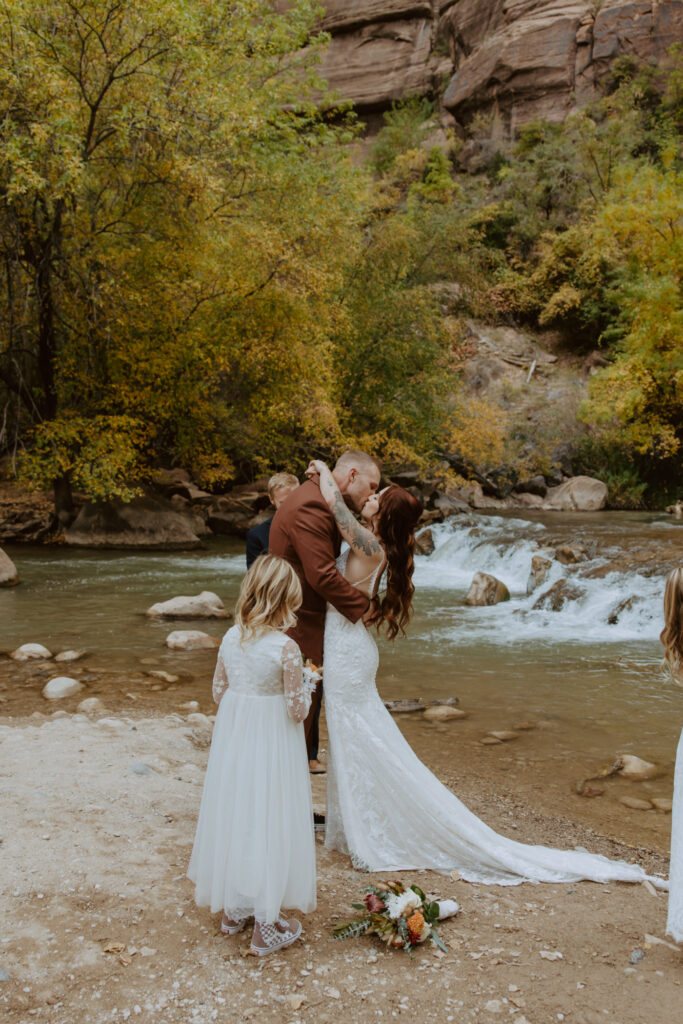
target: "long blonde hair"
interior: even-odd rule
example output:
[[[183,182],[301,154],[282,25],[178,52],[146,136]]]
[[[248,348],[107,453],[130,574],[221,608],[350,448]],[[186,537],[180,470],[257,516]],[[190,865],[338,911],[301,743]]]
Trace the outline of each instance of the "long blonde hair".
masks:
[[[683,672],[683,566],[672,571],[666,581],[664,597],[664,615],[665,625],[660,635],[660,639],[665,649],[665,658],[674,679]]]
[[[297,574],[287,561],[274,555],[265,554],[258,557],[248,571],[242,583],[235,610],[235,623],[240,628],[242,640],[252,638],[270,629],[286,631],[296,623],[296,613],[302,602],[302,588]]]

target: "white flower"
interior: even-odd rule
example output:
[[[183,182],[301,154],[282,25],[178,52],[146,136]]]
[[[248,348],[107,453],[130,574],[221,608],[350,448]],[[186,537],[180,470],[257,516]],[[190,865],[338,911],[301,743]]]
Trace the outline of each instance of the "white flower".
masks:
[[[398,895],[391,895],[387,898],[386,903],[387,908],[390,918],[397,919],[408,911],[418,909],[422,906],[421,898],[410,889],[403,893]]]
[[[302,673],[304,682],[308,687],[312,695],[316,690],[317,684],[322,678],[322,674],[319,669],[314,671],[307,663],[303,667],[303,673]]]

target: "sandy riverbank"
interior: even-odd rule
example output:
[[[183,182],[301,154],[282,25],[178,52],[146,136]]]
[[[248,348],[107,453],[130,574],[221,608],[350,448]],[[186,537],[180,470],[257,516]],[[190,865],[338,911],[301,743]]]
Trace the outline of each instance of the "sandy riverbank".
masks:
[[[258,961],[246,955],[247,936],[226,939],[217,933],[217,918],[195,907],[186,873],[210,737],[206,724],[180,715],[118,713],[89,719],[81,715],[3,719],[0,728],[0,757],[3,798],[0,969],[10,976],[0,984],[0,1005],[11,1022],[45,1019],[58,1024],[136,1019],[157,1024],[210,1020],[320,1022],[354,1019],[363,1024],[404,1015],[434,1021],[505,1020],[543,1024],[566,1019],[572,1024],[661,1024],[677,1019],[682,1003],[683,953],[645,937],[664,937],[666,897],[638,886],[580,884],[572,886],[474,887],[427,872],[410,876],[429,892],[457,898],[463,907],[459,917],[441,927],[448,955],[422,948],[412,962],[400,952],[384,953],[376,939],[334,944],[329,937],[336,921],[345,917],[368,877],[353,871],[345,858],[318,845],[319,908],[305,920],[305,939],[278,957]],[[652,872],[666,872],[666,861],[652,843],[641,850],[565,818],[542,813],[500,785],[494,771],[471,773],[463,762],[456,791],[493,826],[521,840],[584,847],[641,862]],[[315,779],[316,802],[324,800],[324,779]],[[561,959],[548,960],[542,953],[562,953]]]

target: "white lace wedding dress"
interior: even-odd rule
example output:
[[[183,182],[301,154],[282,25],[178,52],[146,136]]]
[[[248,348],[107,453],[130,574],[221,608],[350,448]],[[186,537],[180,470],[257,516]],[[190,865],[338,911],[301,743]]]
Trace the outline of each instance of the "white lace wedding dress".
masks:
[[[666,932],[677,941],[683,942],[683,731],[678,745],[674,777],[674,793],[671,826],[671,848],[669,898]]]
[[[509,886],[523,882],[573,882],[581,879],[638,882],[648,877],[641,867],[584,852],[526,845],[501,836],[481,821],[427,769],[412,750],[381,701],[375,683],[379,652],[373,637],[360,620],[353,624],[329,605],[327,612],[324,643],[324,677],[325,711],[329,737],[327,789],[326,847],[348,853],[355,867],[370,872],[429,869],[441,872],[457,871],[466,881]],[[344,575],[348,548],[337,560],[337,568]],[[663,879],[651,878],[655,885],[667,887]]]

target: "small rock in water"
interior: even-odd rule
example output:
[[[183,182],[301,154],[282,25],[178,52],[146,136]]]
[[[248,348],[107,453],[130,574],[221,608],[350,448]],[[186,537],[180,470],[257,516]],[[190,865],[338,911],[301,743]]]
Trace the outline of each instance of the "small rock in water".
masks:
[[[84,714],[91,714],[106,711],[105,707],[99,699],[95,697],[91,697],[85,699],[78,704],[77,709],[80,712]]]
[[[672,809],[672,798],[654,797],[651,801],[655,809],[661,813],[671,813]]]
[[[0,968],[0,982],[6,982],[11,980],[11,976],[4,968]]]
[[[648,800],[625,795],[619,798],[619,802],[623,805],[629,808],[639,810],[648,811],[653,809],[653,804]]]
[[[203,632],[194,630],[177,630],[170,633],[167,637],[165,642],[167,647],[174,650],[190,650],[216,648],[219,646],[219,641],[215,638]]]
[[[86,655],[86,650],[67,650],[61,652],[56,655],[54,660],[57,662],[71,662],[79,660]]]
[[[542,556],[537,554],[532,557],[530,574],[528,578],[526,591],[528,595],[544,582],[552,566],[551,560]]]
[[[659,774],[660,770],[656,765],[648,762],[634,755],[624,754],[619,756],[620,766],[618,770],[622,777],[637,780],[643,780],[651,778]]]
[[[645,958],[645,954],[643,950],[639,948],[635,948],[631,953],[629,958],[629,962],[633,965],[641,963]]]
[[[51,652],[41,644],[33,643],[27,643],[22,645],[10,654],[13,660],[22,662],[34,659],[50,659],[52,656]]]
[[[207,716],[198,712],[194,712],[187,715],[186,721],[190,724],[210,729],[212,728],[211,723]]]
[[[42,694],[45,698],[50,700],[66,698],[79,692],[84,687],[81,683],[70,677],[55,677],[48,682],[42,690]]]
[[[484,1008],[491,1013],[502,1013],[504,1009],[504,1005],[502,1001],[498,999],[494,999],[487,1001]]]
[[[232,614],[225,608],[220,598],[214,593],[206,591],[194,596],[182,596],[152,605],[146,612],[147,616],[153,618],[169,617],[184,618],[231,618]]]
[[[567,544],[558,546],[555,551],[555,559],[565,565],[575,564],[587,560],[588,555],[585,546],[579,543]]]
[[[174,683],[178,681],[180,677],[162,670],[148,670],[145,674],[150,677],[164,681],[168,683]]]
[[[468,713],[460,709],[454,707],[437,705],[432,707],[427,707],[423,713],[423,718],[432,721],[445,721],[457,719],[462,719],[468,717]]]
[[[480,740],[481,745],[502,745],[503,741],[495,737],[489,735]]]
[[[520,731],[529,731],[533,730],[537,728],[537,724],[533,722],[529,721],[524,721],[515,724],[513,729]]]
[[[503,742],[514,740],[519,737],[519,733],[509,730],[503,730],[499,731],[492,731],[487,735]]]
[[[472,606],[490,606],[510,599],[509,591],[504,583],[488,573],[476,572],[465,599],[465,604]]]
[[[199,703],[193,700],[192,701],[188,701],[180,705],[180,709],[189,711],[194,712],[199,710]]]

